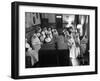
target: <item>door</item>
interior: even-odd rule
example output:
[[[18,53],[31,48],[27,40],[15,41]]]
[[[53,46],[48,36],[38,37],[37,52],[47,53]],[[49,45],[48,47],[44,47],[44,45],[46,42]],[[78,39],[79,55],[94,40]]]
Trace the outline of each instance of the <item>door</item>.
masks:
[[[58,15],[57,13],[56,18],[56,27],[57,29],[61,29],[62,27],[62,15]]]

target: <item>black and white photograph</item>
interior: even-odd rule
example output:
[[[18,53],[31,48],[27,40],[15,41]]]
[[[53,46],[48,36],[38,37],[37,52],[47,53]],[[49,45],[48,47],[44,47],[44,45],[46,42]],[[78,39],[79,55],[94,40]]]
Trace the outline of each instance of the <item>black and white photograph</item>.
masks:
[[[21,2],[13,2],[12,5],[12,53],[11,62],[12,66],[11,73],[11,77],[15,79],[34,78],[48,77],[65,76],[80,75],[97,74],[97,7],[95,6],[67,5],[55,4],[41,3]]]
[[[90,60],[89,59],[89,54],[90,56],[89,49],[89,15],[73,14],[66,14],[42,13],[29,12],[25,12],[25,66],[26,68],[43,67],[47,67],[64,66],[76,66],[89,65]]]

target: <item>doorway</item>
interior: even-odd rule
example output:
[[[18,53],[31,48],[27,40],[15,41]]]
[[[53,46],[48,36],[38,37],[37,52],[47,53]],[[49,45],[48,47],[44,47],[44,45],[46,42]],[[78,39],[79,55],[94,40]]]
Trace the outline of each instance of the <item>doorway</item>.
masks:
[[[58,29],[62,29],[62,15],[61,14],[57,14],[55,15],[56,23],[56,28]]]

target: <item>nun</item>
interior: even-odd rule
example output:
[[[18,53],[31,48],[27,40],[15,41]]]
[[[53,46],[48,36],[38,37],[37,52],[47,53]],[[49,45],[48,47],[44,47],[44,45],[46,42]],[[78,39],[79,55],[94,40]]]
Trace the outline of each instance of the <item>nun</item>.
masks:
[[[34,64],[38,62],[38,58],[37,53],[36,51],[32,49],[27,41],[27,39],[25,39],[25,45],[26,53],[25,51],[26,56],[30,56],[31,58],[31,65],[34,66]]]
[[[39,38],[38,38],[36,34],[33,34],[31,41],[32,45],[32,47],[36,53],[35,56],[36,54],[37,61],[39,61],[38,57],[38,53],[41,47],[41,43]]]
[[[76,49],[76,45],[74,37],[75,33],[74,34],[73,29],[72,26],[69,30],[68,42],[70,53],[70,59],[72,66],[78,66],[79,64],[77,58]]]

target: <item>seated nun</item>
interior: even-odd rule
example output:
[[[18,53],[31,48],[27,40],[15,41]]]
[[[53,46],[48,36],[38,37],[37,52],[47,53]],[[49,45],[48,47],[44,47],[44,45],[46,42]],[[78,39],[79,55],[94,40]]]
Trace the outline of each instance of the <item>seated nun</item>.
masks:
[[[45,40],[46,44],[47,43],[51,42],[52,38],[51,38],[50,34],[47,34]]]
[[[38,32],[41,32],[42,31],[41,27],[38,27]]]
[[[32,66],[35,66],[33,65],[39,61],[38,58],[38,53],[30,47],[29,42],[28,44],[27,39],[25,39],[25,48],[27,49],[25,53],[27,55],[25,56],[30,56],[31,58],[31,62]]]
[[[44,39],[46,36],[46,35],[44,31],[42,31],[41,34],[43,37]]]
[[[48,31],[47,32],[47,27],[45,27],[44,26],[43,31],[46,35]]]
[[[39,38],[42,43],[44,42],[46,36],[44,35],[46,34],[41,33],[40,37]]]
[[[55,28],[52,32],[53,32],[53,36],[58,36],[58,32]]]
[[[41,27],[38,27],[36,31],[36,34],[39,38],[41,34]]]
[[[51,28],[48,28],[48,30],[47,35],[48,33],[51,39],[53,38]]]
[[[41,47],[41,43],[40,40],[36,34],[33,34],[31,41],[33,49],[34,49],[38,52]]]
[[[40,34],[42,33],[38,32],[36,33],[37,37],[40,37],[42,35]]]
[[[48,29],[48,33],[52,33],[50,26]]]
[[[55,29],[53,27],[51,31],[54,32]]]

